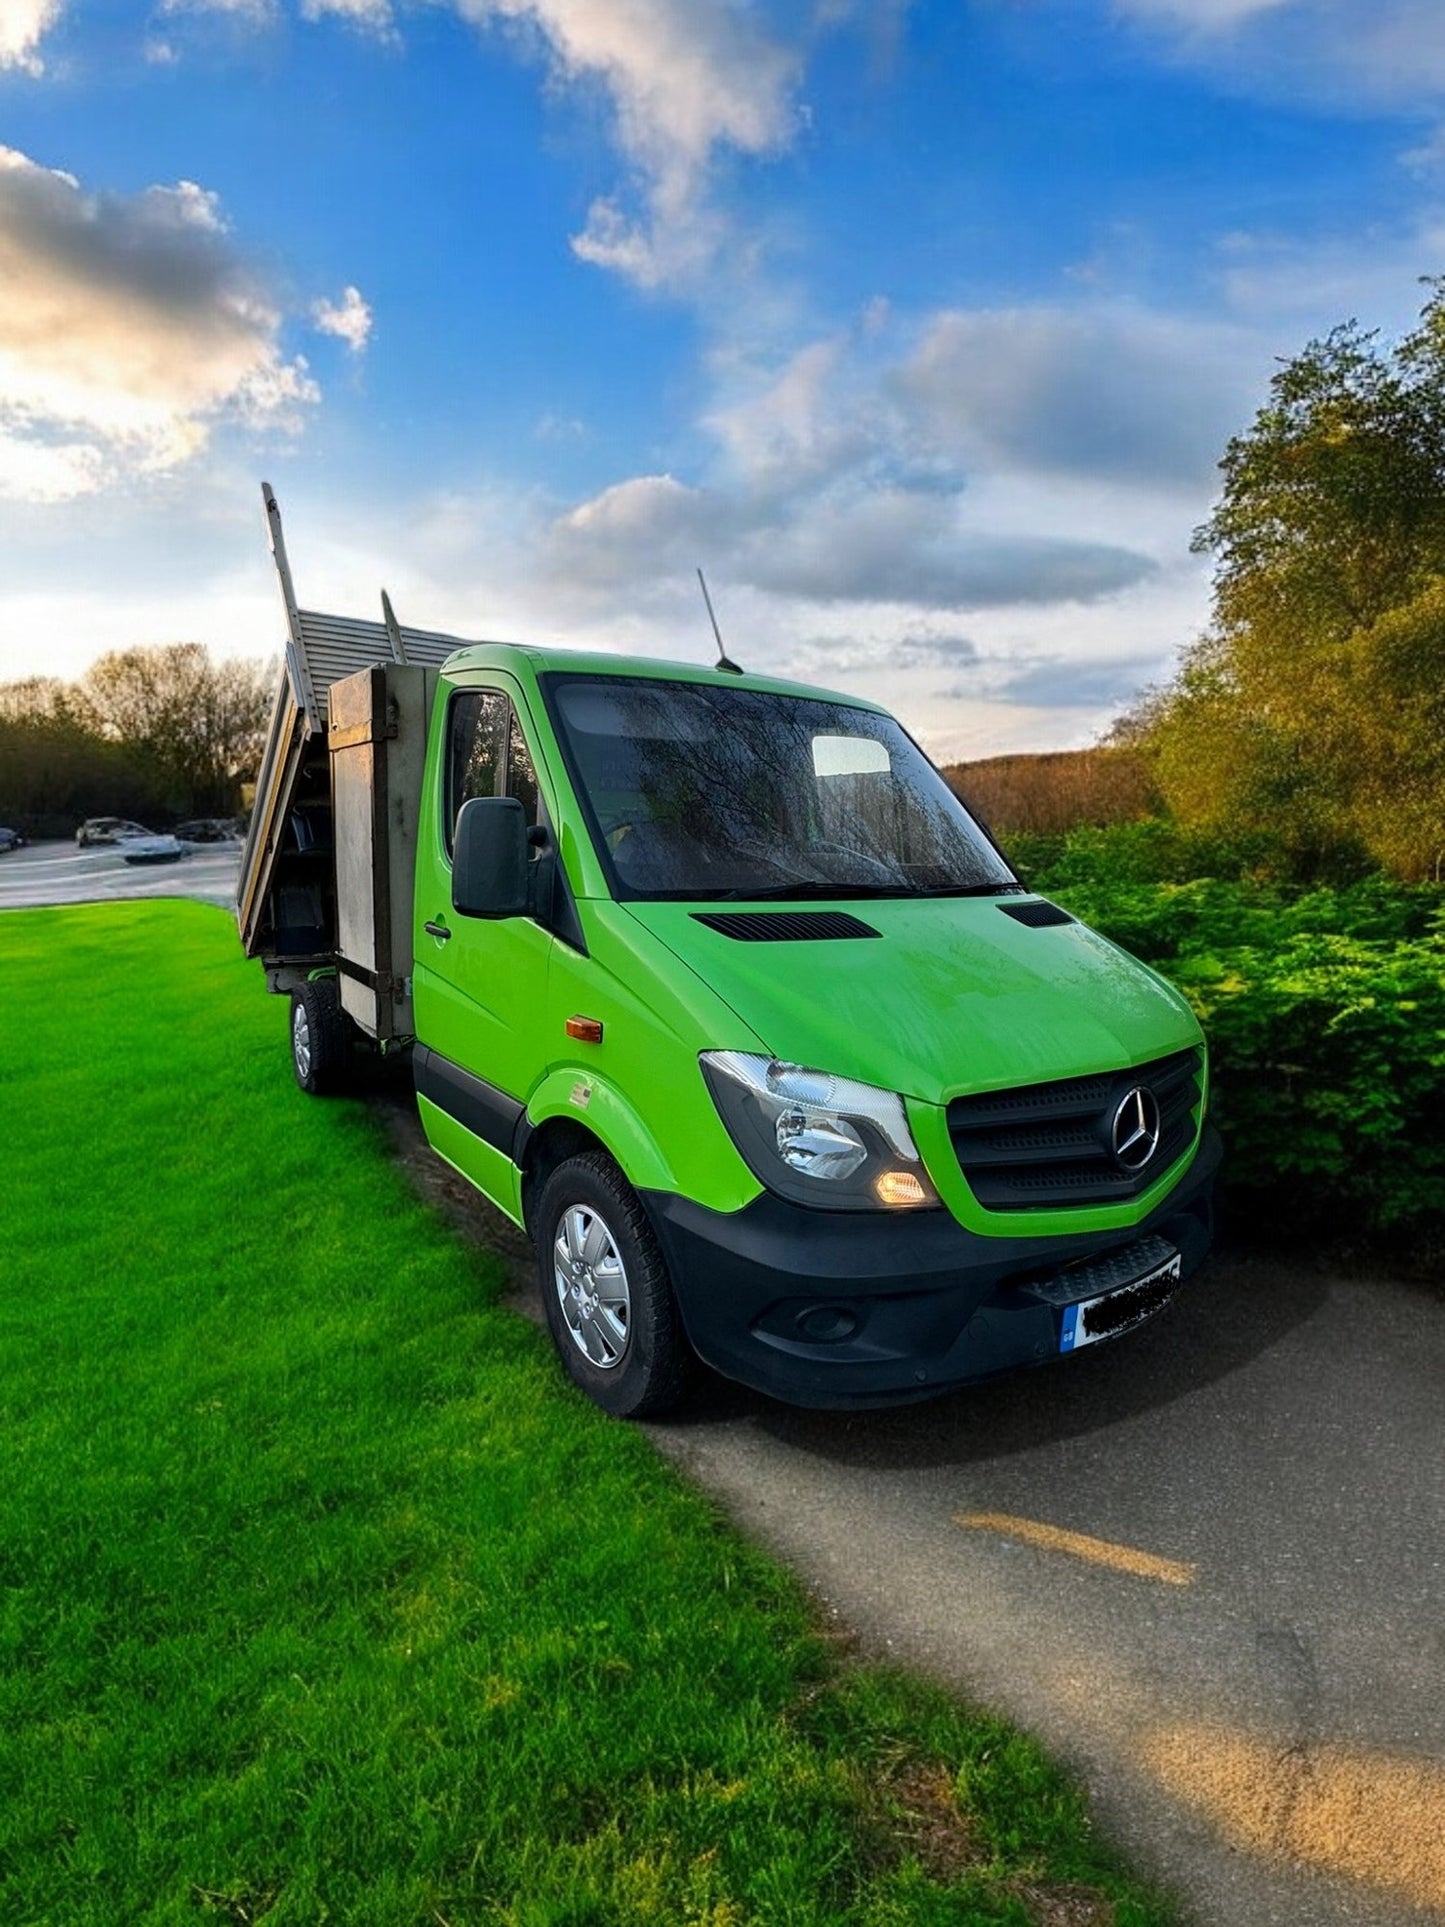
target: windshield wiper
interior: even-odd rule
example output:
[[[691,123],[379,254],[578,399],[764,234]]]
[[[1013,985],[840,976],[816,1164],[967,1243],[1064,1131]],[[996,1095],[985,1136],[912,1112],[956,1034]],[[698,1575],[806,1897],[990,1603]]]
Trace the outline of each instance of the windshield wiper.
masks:
[[[764,901],[853,898],[893,894],[913,894],[909,890],[891,886],[833,884],[818,879],[752,887],[740,887],[719,892],[717,901]]]
[[[1027,886],[1017,882],[997,882],[966,885],[925,886],[906,884],[843,884],[820,881],[800,881],[784,884],[732,889],[718,894],[717,901],[851,900],[989,896],[1003,894],[1025,893]]]
[[[997,895],[1028,893],[1028,887],[1020,882],[998,882],[966,885],[923,886],[910,893],[926,897],[984,897]]]

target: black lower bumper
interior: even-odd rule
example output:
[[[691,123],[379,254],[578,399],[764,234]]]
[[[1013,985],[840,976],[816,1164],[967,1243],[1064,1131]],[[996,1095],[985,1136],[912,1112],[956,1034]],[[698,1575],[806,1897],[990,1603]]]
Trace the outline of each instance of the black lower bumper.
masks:
[[[1058,1355],[1068,1272],[1154,1235],[1178,1250],[1186,1279],[1204,1261],[1212,1236],[1212,1189],[1221,1154],[1218,1136],[1207,1126],[1193,1165],[1166,1200],[1139,1224],[1123,1230],[1018,1238],[976,1235],[943,1210],[901,1215],[817,1212],[765,1193],[736,1214],[718,1213],[671,1193],[644,1193],[644,1201],[665,1252],[690,1341],[704,1361],[724,1375],[795,1405],[857,1407],[906,1401]]]

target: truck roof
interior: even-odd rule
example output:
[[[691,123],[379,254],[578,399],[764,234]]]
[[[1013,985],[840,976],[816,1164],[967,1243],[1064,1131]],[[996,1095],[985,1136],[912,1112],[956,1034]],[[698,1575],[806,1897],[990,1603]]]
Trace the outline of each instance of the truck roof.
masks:
[[[449,677],[466,670],[501,669],[530,674],[569,673],[633,677],[745,689],[825,700],[883,713],[881,704],[836,690],[757,673],[721,670],[705,663],[677,661],[555,645],[536,645],[490,641],[462,647],[443,661],[442,672]]]

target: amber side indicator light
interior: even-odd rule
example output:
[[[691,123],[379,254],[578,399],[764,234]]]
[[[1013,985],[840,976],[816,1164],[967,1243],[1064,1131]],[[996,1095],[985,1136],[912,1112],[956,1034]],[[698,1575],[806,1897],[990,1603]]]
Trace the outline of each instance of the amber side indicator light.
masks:
[[[910,1173],[891,1170],[882,1173],[875,1181],[875,1193],[884,1205],[893,1206],[919,1205],[926,1202],[927,1195],[919,1178]]]
[[[603,1026],[602,1021],[583,1016],[575,1015],[567,1019],[565,1025],[566,1034],[570,1037],[582,1041],[599,1044],[603,1038]]]

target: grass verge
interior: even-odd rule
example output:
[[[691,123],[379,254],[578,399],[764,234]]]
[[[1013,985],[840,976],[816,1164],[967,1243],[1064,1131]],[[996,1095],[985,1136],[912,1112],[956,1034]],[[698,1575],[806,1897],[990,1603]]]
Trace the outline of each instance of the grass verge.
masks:
[[[5,914],[0,949],[11,1019],[0,1059],[5,1222],[0,1300],[0,1733],[0,1917],[50,1927],[346,1922],[371,1927],[577,1927],[632,1922],[1145,1927],[1173,1918],[1096,1841],[1080,1798],[1029,1741],[937,1692],[844,1662],[815,1632],[802,1592],[661,1463],[641,1434],[603,1418],[561,1381],[541,1334],[496,1304],[501,1269],[411,1196],[362,1107],[305,1099],[289,1079],[281,1000],[266,999],[223,914],[193,903],[150,903]]]

